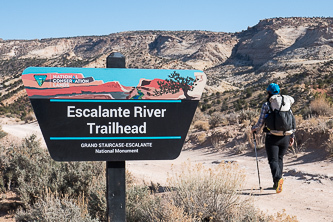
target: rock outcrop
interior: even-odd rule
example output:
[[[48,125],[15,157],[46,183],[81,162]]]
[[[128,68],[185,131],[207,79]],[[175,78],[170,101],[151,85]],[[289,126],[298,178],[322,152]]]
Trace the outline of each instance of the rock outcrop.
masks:
[[[250,83],[261,81],[265,78],[281,77],[310,70],[314,70],[313,66],[318,67],[323,67],[323,63],[333,60],[333,18],[296,18],[277,18],[261,20],[258,24],[244,31],[236,33],[231,33],[200,31],[138,31],[117,33],[104,36],[93,36],[27,40],[0,40],[0,74],[5,76],[18,75],[28,66],[104,67],[106,58],[110,53],[117,51],[125,55],[127,68],[199,69],[204,70],[208,76],[208,85],[213,86],[218,89],[221,84],[222,80],[232,85],[241,86]]]

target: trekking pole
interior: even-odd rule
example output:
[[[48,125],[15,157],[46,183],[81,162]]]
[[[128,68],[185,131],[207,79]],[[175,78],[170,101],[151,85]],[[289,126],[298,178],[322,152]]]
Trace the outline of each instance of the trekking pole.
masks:
[[[259,167],[257,153],[257,147],[255,133],[256,133],[254,130],[253,135],[255,150],[256,160],[257,168],[258,176],[259,184],[259,188],[261,192],[262,189],[260,180],[260,176]]]

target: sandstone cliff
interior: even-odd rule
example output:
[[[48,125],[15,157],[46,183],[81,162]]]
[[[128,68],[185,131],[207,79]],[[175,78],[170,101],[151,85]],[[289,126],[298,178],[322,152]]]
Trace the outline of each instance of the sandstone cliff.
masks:
[[[196,69],[204,70],[208,76],[208,91],[222,91],[232,89],[236,87],[243,88],[251,84],[268,82],[277,79],[283,80],[288,76],[306,72],[309,78],[332,73],[332,68],[328,65],[333,59],[333,18],[295,18],[275,18],[262,20],[256,25],[238,33],[231,33],[200,31],[139,31],[116,33],[105,36],[89,36],[33,40],[0,40],[0,73],[3,77],[18,75],[28,66],[60,66],[83,67],[105,67],[106,57],[112,52],[120,52],[125,55],[128,68]]]

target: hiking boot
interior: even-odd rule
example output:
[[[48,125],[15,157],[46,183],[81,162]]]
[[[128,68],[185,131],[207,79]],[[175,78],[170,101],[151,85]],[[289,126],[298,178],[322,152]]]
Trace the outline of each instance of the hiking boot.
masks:
[[[278,182],[274,182],[273,187],[273,188],[275,191],[278,187]]]
[[[277,184],[276,193],[278,193],[282,192],[282,186],[284,181],[282,177],[278,182]]]

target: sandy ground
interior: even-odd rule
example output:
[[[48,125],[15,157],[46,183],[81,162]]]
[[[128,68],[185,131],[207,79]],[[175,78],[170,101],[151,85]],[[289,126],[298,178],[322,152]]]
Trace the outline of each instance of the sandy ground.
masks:
[[[175,170],[180,169],[180,164],[189,160],[194,163],[201,163],[209,168],[221,162],[228,161],[234,161],[238,163],[240,167],[244,169],[246,174],[246,183],[242,192],[245,195],[252,195],[255,201],[255,205],[265,213],[273,215],[284,210],[289,216],[296,216],[299,221],[307,221],[311,222],[316,221],[333,221],[333,181],[332,162],[326,161],[307,163],[303,163],[291,155],[287,155],[285,159],[284,180],[283,193],[276,194],[274,190],[269,189],[273,184],[264,149],[258,152],[260,179],[262,190],[259,189],[259,183],[255,157],[255,152],[244,155],[234,155],[227,152],[215,153],[211,153],[208,148],[198,150],[188,150],[182,151],[180,156],[176,160],[160,161],[135,161],[127,162],[127,169],[137,177],[145,181],[152,181],[156,183],[166,184],[167,172],[171,172],[171,165]]]
[[[35,134],[40,141],[41,141],[42,145],[46,147],[43,137],[38,124],[37,121],[36,121],[29,123],[25,123],[21,121],[18,122],[12,119],[8,118],[0,118],[0,127],[1,125],[3,131],[7,132],[11,137],[13,136],[19,138],[24,138],[29,136],[33,134]]]
[[[177,159],[173,160],[157,161],[126,161],[126,169],[130,171],[137,179],[150,183],[150,181],[163,185],[167,185],[166,180],[171,171],[171,167],[176,171],[181,169],[181,164],[187,161],[191,161],[191,163],[202,163],[203,165],[211,168],[224,161],[233,161],[238,163],[241,168],[243,168],[246,174],[246,183],[242,192],[243,195],[251,195],[254,199],[255,205],[265,213],[273,215],[284,210],[289,215],[296,216],[299,221],[333,222],[333,162],[329,160],[325,160],[315,161],[311,153],[303,153],[296,156],[289,153],[285,158],[284,176],[285,180],[282,193],[276,194],[274,190],[268,189],[273,186],[270,171],[265,152],[263,149],[258,151],[258,155],[261,185],[262,190],[259,189],[258,173],[256,163],[255,153],[251,152],[244,154],[236,155],[227,150],[219,153],[212,153],[210,148],[203,148],[194,150],[184,150]],[[0,123],[3,130],[14,136],[22,138],[34,133],[43,141],[42,136],[37,123],[24,124],[6,119],[0,119]],[[1,218],[0,221],[6,221]]]

